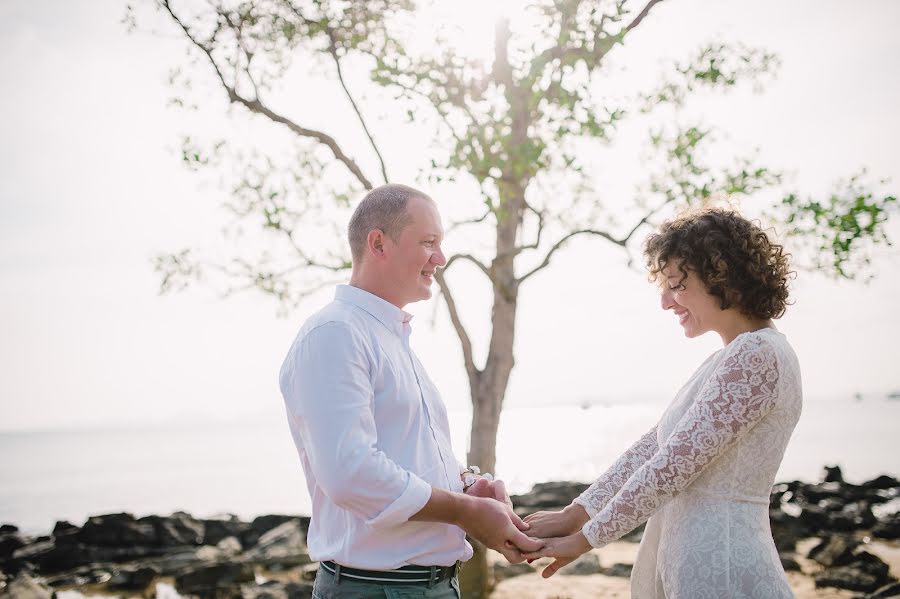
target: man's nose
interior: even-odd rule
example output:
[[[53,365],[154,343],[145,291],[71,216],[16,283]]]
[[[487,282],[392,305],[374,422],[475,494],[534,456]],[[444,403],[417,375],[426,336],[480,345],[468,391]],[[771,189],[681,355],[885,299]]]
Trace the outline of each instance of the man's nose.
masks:
[[[439,246],[436,251],[432,254],[431,258],[431,262],[435,264],[440,267],[443,267],[447,261],[442,249]]]

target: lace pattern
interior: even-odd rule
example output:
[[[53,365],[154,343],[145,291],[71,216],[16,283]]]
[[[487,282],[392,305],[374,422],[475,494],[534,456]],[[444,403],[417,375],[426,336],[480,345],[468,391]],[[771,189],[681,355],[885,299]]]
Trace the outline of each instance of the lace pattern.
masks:
[[[734,340],[714,373],[702,386],[697,398],[677,424],[671,434],[652,456],[645,460],[622,485],[611,499],[604,499],[617,485],[618,476],[610,475],[598,481],[597,488],[586,500],[592,506],[604,505],[583,528],[584,535],[593,546],[600,547],[626,534],[645,521],[676,495],[685,489],[712,463],[774,409],[778,396],[779,368],[775,349],[759,335],[743,335]],[[636,465],[642,449],[648,451],[649,442],[639,442],[631,456],[625,459],[625,467]]]
[[[632,475],[651,457],[659,450],[656,425],[635,443],[605,472],[587,489],[573,501],[585,508],[591,519],[600,512],[618,492]]]

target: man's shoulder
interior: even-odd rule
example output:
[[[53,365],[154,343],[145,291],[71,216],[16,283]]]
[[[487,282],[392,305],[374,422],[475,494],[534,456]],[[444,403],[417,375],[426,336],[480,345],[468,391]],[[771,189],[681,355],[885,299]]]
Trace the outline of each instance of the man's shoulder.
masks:
[[[364,333],[366,324],[365,320],[353,306],[338,300],[334,300],[309,317],[302,325],[298,334],[298,340],[305,339],[311,335],[316,336],[330,332],[337,334],[359,335]]]

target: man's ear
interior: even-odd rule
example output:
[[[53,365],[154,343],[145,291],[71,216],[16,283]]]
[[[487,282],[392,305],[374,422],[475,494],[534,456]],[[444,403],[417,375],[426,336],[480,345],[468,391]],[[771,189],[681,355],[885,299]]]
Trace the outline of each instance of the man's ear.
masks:
[[[367,252],[377,258],[384,258],[384,244],[385,236],[384,232],[379,229],[373,229],[368,233],[367,240]]]

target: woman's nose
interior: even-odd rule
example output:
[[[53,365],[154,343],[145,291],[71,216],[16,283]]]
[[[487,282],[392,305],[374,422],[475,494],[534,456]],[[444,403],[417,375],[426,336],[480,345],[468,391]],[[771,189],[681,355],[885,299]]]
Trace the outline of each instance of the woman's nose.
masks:
[[[672,309],[674,306],[674,302],[671,295],[671,290],[666,289],[661,292],[660,302],[661,308],[665,310]]]

